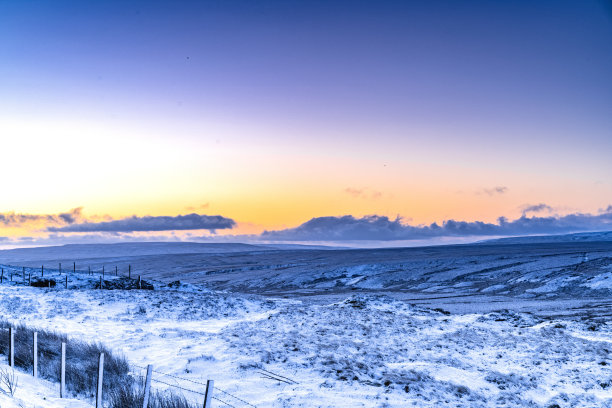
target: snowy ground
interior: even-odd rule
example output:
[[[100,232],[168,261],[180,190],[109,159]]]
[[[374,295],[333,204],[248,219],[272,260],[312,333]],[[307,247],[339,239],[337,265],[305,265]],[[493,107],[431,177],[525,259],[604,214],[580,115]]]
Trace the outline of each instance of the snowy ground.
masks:
[[[258,407],[375,407],[436,406],[473,407],[505,406],[562,407],[612,407],[612,326],[609,313],[598,313],[595,303],[586,313],[557,318],[522,312],[452,313],[416,306],[382,295],[352,296],[340,301],[271,299],[250,295],[211,292],[190,286],[177,290],[168,288],[151,291],[116,291],[81,289],[46,289],[0,285],[0,314],[8,320],[65,332],[73,338],[101,342],[124,355],[135,365],[153,364],[156,370],[200,382],[210,378],[222,389]],[[199,385],[156,374],[158,380],[201,391]],[[290,378],[299,384],[291,384],[265,378],[262,369]],[[236,407],[249,406],[224,394],[216,393]],[[24,406],[78,406],[45,404],[37,397]],[[167,387],[154,381],[156,387]],[[199,395],[186,395],[197,400]]]
[[[5,372],[10,374],[14,373],[16,386],[14,395],[10,395],[6,386],[0,385],[0,407],[5,408],[36,408],[40,407],[51,408],[91,408],[91,404],[81,400],[73,398],[59,399],[59,388],[57,384],[45,380],[35,379],[30,375],[18,370],[14,370],[9,367],[5,357],[0,362],[0,373]]]
[[[76,340],[99,341],[129,359],[138,375],[148,363],[155,365],[154,387],[162,389],[175,385],[202,393],[206,379],[215,379],[216,397],[236,407],[387,407],[612,407],[612,242],[582,242],[526,245],[466,246],[388,250],[338,251],[302,250],[180,254],[169,247],[166,254],[92,258],[76,263],[81,270],[91,263],[95,274],[69,274],[68,289],[64,288],[66,275],[45,267],[45,276],[58,282],[55,288],[25,287],[22,268],[3,265],[4,275],[0,290],[0,315],[10,321],[64,332]],[[114,276],[114,262],[119,262],[119,272],[125,274],[129,262],[156,290],[98,290],[101,267],[106,266],[103,286],[127,283],[125,278]],[[58,393],[51,390],[44,401],[45,387],[24,379],[25,406],[60,407],[73,402],[49,400]],[[40,279],[40,262],[33,262],[24,272]],[[201,403],[202,396],[188,391],[185,396]],[[20,406],[12,402],[0,398],[0,407]],[[123,249],[149,251],[149,246]],[[64,268],[73,266],[63,259]]]

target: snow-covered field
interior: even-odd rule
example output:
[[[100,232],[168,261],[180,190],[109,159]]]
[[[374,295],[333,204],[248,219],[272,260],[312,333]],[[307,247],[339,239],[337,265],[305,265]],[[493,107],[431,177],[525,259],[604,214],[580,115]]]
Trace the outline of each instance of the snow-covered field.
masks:
[[[346,266],[346,283],[328,291],[328,279],[318,280],[322,286],[315,292],[281,290],[277,296],[211,290],[202,284],[168,284],[164,281],[154,281],[155,290],[93,290],[99,276],[71,277],[69,288],[37,288],[18,285],[20,269],[15,269],[14,281],[0,285],[0,315],[9,321],[60,331],[75,339],[102,342],[111,349],[126,356],[138,374],[146,364],[154,364],[154,379],[202,392],[205,379],[215,379],[216,396],[236,407],[248,407],[247,402],[258,407],[525,407],[612,407],[612,333],[609,252],[593,251],[586,257],[581,251],[540,258],[525,253],[521,262],[503,255],[466,259],[454,267],[450,260],[433,260],[428,270],[424,265],[410,290],[344,290],[385,275],[368,263]],[[46,401],[39,398],[49,388],[24,380],[23,391],[33,386],[32,397],[23,407],[79,407],[78,403],[50,400],[58,396],[50,392]],[[416,259],[404,281],[412,280],[415,262],[425,265],[426,260]],[[20,406],[11,404],[5,395],[0,400],[0,407]],[[185,392],[185,396],[201,403],[201,396]],[[154,380],[153,385],[161,390],[169,386]],[[313,278],[296,275],[293,282]],[[44,277],[56,276],[49,270]],[[161,374],[186,378],[192,382]]]
[[[3,372],[14,375],[16,387],[14,395],[10,395],[7,388],[0,385],[0,407],[5,408],[35,408],[39,407],[52,408],[91,408],[91,404],[85,401],[74,398],[59,398],[59,389],[58,385],[52,382],[40,379],[36,379],[27,373],[11,369],[8,365],[5,358],[0,363],[0,373]]]
[[[528,313],[501,312],[482,314],[451,314],[410,305],[385,296],[355,296],[339,302],[311,304],[301,301],[273,300],[236,294],[166,290],[144,291],[68,290],[0,286],[0,313],[9,320],[69,333],[72,338],[101,341],[139,366],[153,364],[156,370],[201,382],[210,378],[221,388],[259,407],[322,407],[485,406],[584,407],[612,406],[612,326],[609,316],[585,319],[543,319]],[[263,378],[261,368],[294,380],[299,384],[289,384]],[[159,376],[162,380],[193,388],[194,384]],[[230,398],[233,406],[248,406]]]

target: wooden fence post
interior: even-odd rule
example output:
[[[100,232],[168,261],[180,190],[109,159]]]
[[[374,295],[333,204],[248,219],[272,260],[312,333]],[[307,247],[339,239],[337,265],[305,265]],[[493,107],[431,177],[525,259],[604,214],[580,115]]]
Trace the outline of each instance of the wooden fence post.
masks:
[[[148,365],[147,368],[146,380],[145,381],[144,395],[142,408],[148,408],[149,396],[150,392],[150,388],[152,373],[152,365]]]
[[[141,289],[141,279],[140,275],[138,275],[137,286],[138,289]]]
[[[23,276],[23,281],[25,284],[25,268],[24,266],[22,270]]]
[[[66,273],[65,280],[65,287],[67,290],[68,286],[68,276]]]
[[[10,367],[14,368],[15,367],[14,360],[15,349],[14,342],[14,327],[10,325],[9,330],[9,363]]]
[[[66,397],[65,390],[65,382],[66,360],[66,343],[62,341],[61,346],[61,359],[60,380],[60,398],[64,398]]]
[[[99,357],[98,374],[96,394],[96,408],[103,408],[102,405],[103,380],[104,360],[104,354],[105,353],[101,352]]]
[[[34,331],[33,336],[33,356],[32,354],[33,360],[33,377],[36,378],[38,377],[38,333]]]
[[[73,262],[73,273],[76,273],[76,262]]]
[[[41,265],[41,277],[44,277],[44,265]]]
[[[203,407],[206,408],[211,408],[212,406],[212,397],[214,382],[213,380],[207,380],[206,387],[204,403]]]
[[[118,276],[118,268],[119,267],[115,266],[115,276]]]
[[[59,263],[59,267],[58,269],[60,276],[62,272],[61,266],[61,263]]]

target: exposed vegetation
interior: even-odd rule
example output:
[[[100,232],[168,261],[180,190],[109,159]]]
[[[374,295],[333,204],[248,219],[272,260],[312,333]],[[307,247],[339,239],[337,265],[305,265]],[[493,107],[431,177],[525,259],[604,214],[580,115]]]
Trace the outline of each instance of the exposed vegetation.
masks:
[[[103,390],[107,392],[124,384],[132,383],[133,379],[129,374],[129,366],[125,358],[115,355],[101,344],[92,344],[68,338],[65,334],[20,325],[15,327],[15,366],[30,372],[33,370],[33,333],[38,331],[38,372],[40,377],[57,382],[60,376],[61,354],[61,343],[66,342],[66,386],[69,391],[91,397],[95,394],[99,356],[102,351],[105,355]],[[8,322],[0,320],[0,353],[8,355],[9,349]]]

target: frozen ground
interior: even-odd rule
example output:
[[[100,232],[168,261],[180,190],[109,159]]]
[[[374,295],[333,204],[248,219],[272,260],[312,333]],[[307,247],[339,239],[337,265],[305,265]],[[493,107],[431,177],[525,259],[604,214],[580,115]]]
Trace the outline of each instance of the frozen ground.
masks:
[[[456,314],[413,306],[385,296],[356,296],[333,303],[279,300],[232,294],[168,290],[142,291],[69,290],[0,286],[0,313],[9,320],[66,332],[74,338],[99,341],[124,354],[136,365],[154,364],[156,370],[202,382],[209,378],[215,379],[217,386],[259,407],[377,407],[430,406],[485,407],[489,406],[578,407],[612,406],[612,327],[608,308],[607,315],[555,318],[543,317],[530,313],[501,312]],[[261,368],[292,379],[300,384],[289,384],[262,377]],[[194,387],[193,383],[178,381],[176,385]],[[171,377],[157,376],[159,380],[175,382]],[[248,406],[230,399],[234,406]]]
[[[15,375],[16,386],[14,395],[10,395],[6,386],[0,385],[0,407],[5,408],[35,408],[39,407],[52,408],[91,408],[91,404],[81,400],[73,398],[59,399],[59,387],[54,383],[39,379],[35,380],[31,375],[17,370],[12,370],[8,365],[4,357],[0,362],[0,373],[4,372]]]
[[[171,277],[162,271],[153,291],[92,289],[100,279],[96,276],[71,277],[69,289],[24,287],[18,278],[0,285],[0,314],[8,320],[65,332],[73,338],[101,342],[126,356],[136,367],[153,363],[155,370],[201,383],[213,378],[218,387],[258,407],[494,407],[612,407],[612,313],[610,244],[582,243],[578,246],[536,246],[529,251],[501,245],[496,254],[490,246],[459,250],[423,249],[416,251],[324,251],[271,251],[258,263],[250,263],[251,272],[216,268],[215,273],[196,276],[216,278],[190,284],[168,285]],[[200,385],[155,373],[157,380],[201,391]],[[293,266],[258,267],[272,265],[285,252],[302,274]],[[239,284],[218,285],[222,277],[236,272]],[[220,392],[235,408],[249,406]],[[222,263],[223,255],[209,255],[210,262]],[[253,255],[241,254],[239,259],[254,261]],[[219,285],[232,291],[215,291]],[[12,269],[5,265],[5,278]],[[168,387],[154,380],[155,387]],[[58,273],[48,270],[46,278]],[[274,379],[267,372],[282,376]],[[17,268],[13,277],[23,273]],[[105,276],[109,282],[118,278]]]

